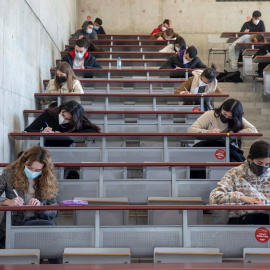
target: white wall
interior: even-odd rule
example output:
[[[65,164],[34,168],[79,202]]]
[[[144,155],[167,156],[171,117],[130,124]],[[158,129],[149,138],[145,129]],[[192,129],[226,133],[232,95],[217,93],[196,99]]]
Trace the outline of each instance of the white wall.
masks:
[[[75,31],[76,19],[76,0],[0,0],[0,89],[1,93],[0,102],[0,162],[7,162],[12,161],[17,153],[22,150],[23,144],[8,138],[8,132],[19,132],[24,130],[24,126],[23,109],[35,109],[34,93],[42,91],[43,85],[42,80],[50,78],[49,69],[55,65],[55,59],[60,58],[60,51],[64,49],[64,44],[67,44],[71,33]]]
[[[106,33],[116,34],[120,33],[127,34],[150,34],[152,30],[162,23],[165,18],[172,20],[174,31],[183,36],[188,45],[192,45],[196,46],[199,52],[199,56],[206,62],[208,54],[208,35],[213,34],[219,37],[221,32],[228,31],[236,32],[240,31],[241,27],[246,20],[247,16],[252,16],[253,10],[260,10],[262,13],[262,18],[265,23],[267,31],[270,31],[270,18],[268,15],[270,12],[270,3],[268,2],[217,2],[214,0],[112,0],[77,0],[77,28],[81,28],[82,22],[86,20],[87,15],[91,15],[93,21],[96,17],[100,17],[103,21],[103,25]]]

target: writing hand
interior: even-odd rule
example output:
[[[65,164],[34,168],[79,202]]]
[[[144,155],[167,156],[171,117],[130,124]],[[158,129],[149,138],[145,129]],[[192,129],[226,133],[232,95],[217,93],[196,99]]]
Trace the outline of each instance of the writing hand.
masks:
[[[186,90],[185,91],[183,94],[187,95],[191,93],[190,92]]]
[[[159,37],[155,40],[163,40],[163,38],[161,37]]]
[[[251,30],[249,29],[245,29],[244,32],[249,32]]]
[[[252,197],[244,196],[240,196],[240,200],[243,202],[247,203],[248,204],[263,204],[263,203],[259,197]]]
[[[51,127],[47,127],[42,131],[40,132],[42,133],[54,133],[54,132]]]
[[[220,133],[220,129],[216,128],[209,130],[207,130],[207,133]]]
[[[16,197],[12,199],[10,199],[12,200],[8,199],[4,201],[3,201],[1,205],[4,206],[22,206],[24,204],[24,200],[20,197]]]
[[[270,57],[270,53],[268,53],[264,56]]]
[[[27,205],[40,206],[41,204],[39,200],[35,198],[32,198],[28,203]]]
[[[82,63],[81,68],[81,69],[85,69],[84,65]]]
[[[81,35],[80,34],[79,39],[82,39],[83,37],[83,35]]]

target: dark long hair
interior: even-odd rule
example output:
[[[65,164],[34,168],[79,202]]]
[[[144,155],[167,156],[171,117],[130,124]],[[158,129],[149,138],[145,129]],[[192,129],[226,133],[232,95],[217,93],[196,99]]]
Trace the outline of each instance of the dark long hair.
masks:
[[[66,102],[58,107],[52,108],[47,109],[48,111],[53,117],[57,118],[61,111],[64,110],[69,113],[71,114],[70,126],[70,130],[67,132],[74,132],[82,130],[82,129],[91,128],[95,130],[98,134],[100,132],[100,128],[96,125],[90,122],[90,121],[86,116],[83,108],[77,101],[73,100]]]
[[[251,145],[249,153],[248,158],[253,159],[251,160],[258,158],[265,158],[270,157],[270,144],[265,141],[257,141]]]
[[[243,123],[242,119],[243,113],[243,109],[242,105],[240,101],[235,99],[228,99],[218,108],[214,110],[215,112],[215,116],[216,118],[220,117],[222,109],[228,112],[231,112],[232,114],[232,118],[228,123],[228,131],[232,131],[235,133],[239,132],[242,128],[243,130]]]
[[[179,38],[178,36],[174,42],[174,45],[178,44],[180,48],[180,52],[181,51],[186,49],[186,43],[184,39],[182,38],[184,37],[179,36]]]
[[[201,76],[206,78],[207,80],[208,78],[208,83],[209,83],[213,82],[216,78],[217,74],[216,73],[216,67],[213,63],[211,66],[211,68],[208,68],[204,70],[201,74]]]

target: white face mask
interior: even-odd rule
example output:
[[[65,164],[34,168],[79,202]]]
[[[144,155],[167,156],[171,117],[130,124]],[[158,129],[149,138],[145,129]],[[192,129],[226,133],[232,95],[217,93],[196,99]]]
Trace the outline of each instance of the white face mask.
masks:
[[[200,77],[199,79],[199,87],[206,86],[207,84],[202,81]]]
[[[69,120],[64,119],[64,118],[61,113],[60,113],[58,117],[59,119],[59,125],[66,124],[70,122]]]
[[[162,25],[162,31],[166,31],[168,29]]]
[[[257,24],[261,21],[259,20],[253,20],[253,22],[255,25],[259,25]]]
[[[190,62],[191,61],[188,61],[185,57],[184,55],[183,57],[183,63],[186,64]]]
[[[181,51],[180,50],[180,47],[175,47],[177,46],[174,47],[177,52]]]

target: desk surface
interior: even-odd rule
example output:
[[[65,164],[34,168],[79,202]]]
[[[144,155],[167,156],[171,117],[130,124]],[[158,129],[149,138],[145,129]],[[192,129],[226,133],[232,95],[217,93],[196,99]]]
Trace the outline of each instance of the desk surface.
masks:
[[[245,49],[245,51],[241,54],[244,56],[251,56],[255,55],[255,53],[260,49]]]
[[[251,270],[260,269],[270,269],[270,263],[244,263],[241,262],[237,263],[142,263],[120,264],[79,264],[75,265],[69,264],[52,264],[30,265],[0,265],[0,270],[20,270],[24,269],[33,270],[86,270],[158,270],[166,270],[170,269],[173,270],[184,269],[188,270],[209,269],[216,270],[220,269],[224,270],[228,269],[233,270],[247,269]]]
[[[227,38],[231,37],[235,36],[234,37],[238,36],[238,37],[242,36],[246,34],[252,35],[253,34],[263,34],[265,36],[270,36],[270,32],[222,32],[220,37],[223,38]]]
[[[266,44],[267,43],[262,42],[256,43],[252,43],[248,42],[246,43],[237,43],[235,47],[237,47],[241,49],[247,48],[251,48],[252,46],[256,47],[260,47]]]
[[[270,65],[270,56],[256,56],[253,60],[254,63],[269,63]]]

